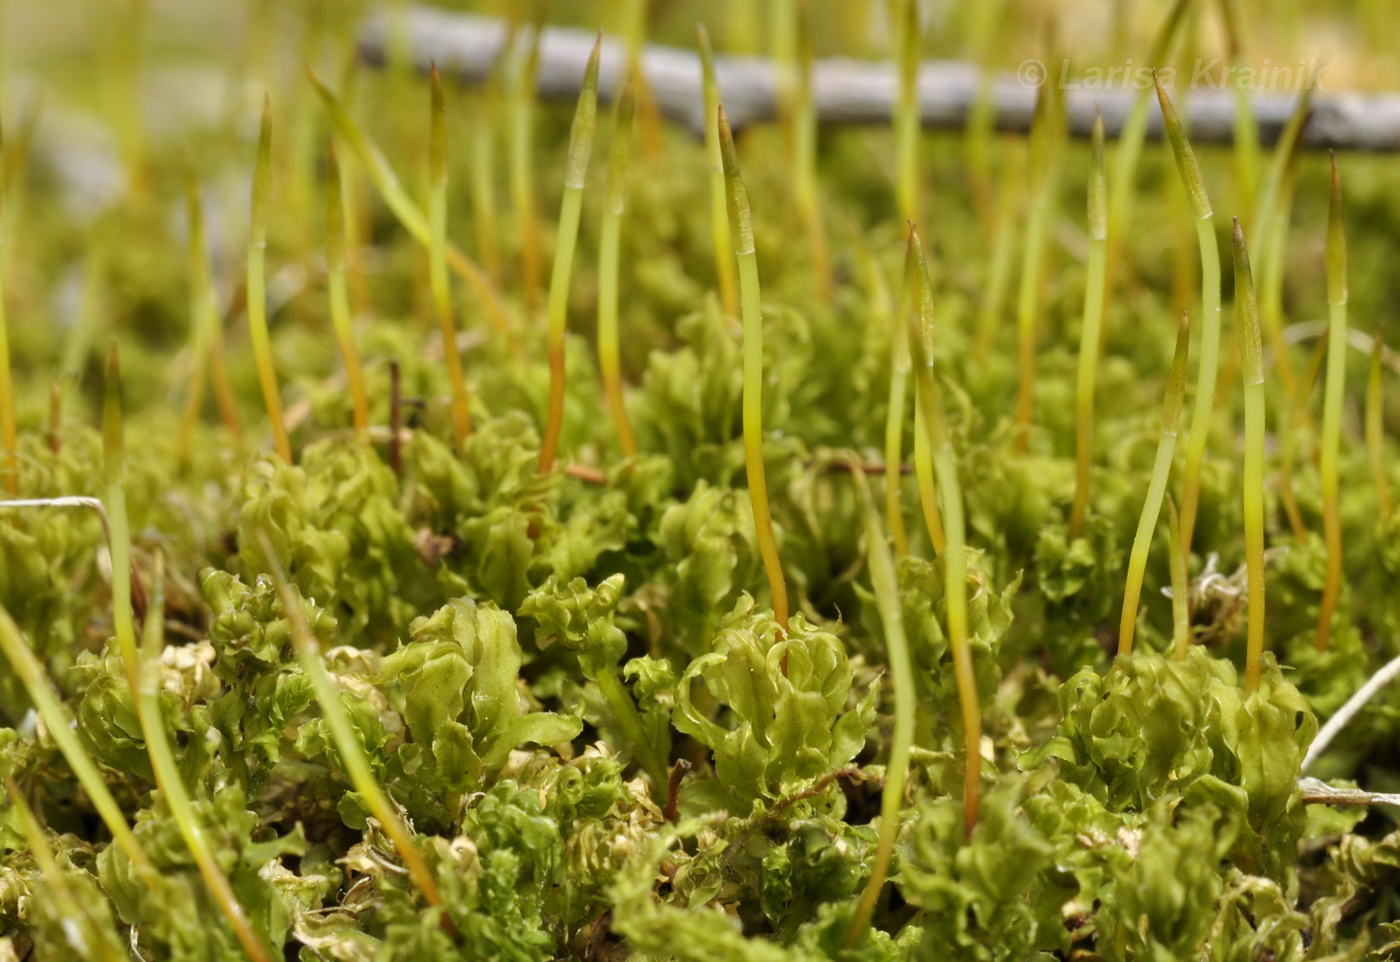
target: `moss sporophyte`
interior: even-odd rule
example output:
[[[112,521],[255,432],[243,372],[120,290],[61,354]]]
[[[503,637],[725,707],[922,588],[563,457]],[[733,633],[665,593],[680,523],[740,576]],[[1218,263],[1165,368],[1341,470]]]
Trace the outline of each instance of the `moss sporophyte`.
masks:
[[[447,268],[447,185],[448,151],[444,99],[440,75],[434,63],[430,71],[431,104],[430,109],[429,183],[430,191],[428,204],[430,276],[434,313],[437,319],[452,393],[452,419],[457,446],[463,445],[471,430],[470,405],[458,346],[450,283]]]
[[[1196,225],[1200,252],[1202,296],[1202,334],[1195,396],[1188,433],[1182,492],[1180,545],[1188,557],[1191,551],[1200,497],[1201,477],[1210,427],[1214,413],[1219,362],[1221,307],[1221,280],[1213,211],[1207,195],[1199,165],[1170,99],[1159,79],[1153,77],[1172,151],[1180,177],[1189,197]]]
[[[472,4],[471,16],[396,3],[365,17],[357,5],[255,2],[246,22],[194,0],[175,22],[129,0],[122,18],[6,16],[0,167],[0,959],[34,959],[800,962],[1392,958],[1400,910],[1386,892],[1400,849],[1384,790],[1396,777],[1400,530],[1394,514],[1393,355],[1379,322],[1400,307],[1385,270],[1397,230],[1391,155],[1313,146],[1354,136],[1332,90],[1199,92],[1167,81],[1197,57],[1230,71],[1306,55],[1313,36],[1346,37],[1352,77],[1384,76],[1383,4],[1279,10],[1266,31],[1246,3],[1163,2],[1100,32],[1079,30],[1087,5],[1028,19],[1004,3],[736,4]],[[1088,78],[1129,62],[1141,82],[1090,107]],[[998,72],[1015,62],[1054,64],[1034,93]],[[1230,276],[1222,276],[1215,211],[1233,214]],[[240,37],[228,58],[189,24]]]
[[[550,378],[547,413],[539,460],[539,471],[544,472],[553,468],[562,427],[565,384],[565,339],[568,295],[588,165],[596,123],[598,63],[602,40],[601,32],[589,59],[570,133],[560,214],[556,254],[549,287],[547,350]]]

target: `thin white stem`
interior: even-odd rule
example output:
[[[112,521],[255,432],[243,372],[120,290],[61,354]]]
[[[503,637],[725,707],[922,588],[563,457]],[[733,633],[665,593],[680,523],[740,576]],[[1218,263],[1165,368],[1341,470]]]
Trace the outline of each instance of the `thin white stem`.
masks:
[[[1377,793],[1348,787],[1336,787],[1309,776],[1297,779],[1301,800],[1306,804],[1355,805],[1369,805],[1373,804],[1400,805],[1400,794]]]
[[[1400,656],[1396,656],[1379,670],[1322,726],[1307,752],[1301,766],[1301,771],[1306,772],[1336,737],[1377,693],[1400,674]]]
[[[84,496],[63,496],[61,497],[30,499],[12,499],[0,500],[0,510],[11,508],[58,507],[80,507],[94,510],[101,520],[106,538],[110,545],[111,537],[110,524],[105,506],[100,499]]]

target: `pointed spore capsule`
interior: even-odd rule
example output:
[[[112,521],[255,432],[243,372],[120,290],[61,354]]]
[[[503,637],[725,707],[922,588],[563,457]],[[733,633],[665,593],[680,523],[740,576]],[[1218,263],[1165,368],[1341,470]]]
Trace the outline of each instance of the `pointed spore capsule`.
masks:
[[[292,463],[293,455],[285,424],[279,386],[273,361],[266,309],[266,262],[267,230],[271,193],[271,100],[265,97],[252,186],[249,241],[247,251],[247,310],[250,338],[255,358],[260,385],[272,430],[276,451],[285,462]]]
[[[600,33],[590,56],[572,126],[567,155],[563,195],[556,241],[556,253],[550,283],[548,302],[547,350],[550,375],[550,385],[545,426],[537,470],[542,474],[553,469],[562,429],[566,383],[565,349],[568,297],[584,188],[596,121],[598,66],[602,38]]]
[[[789,614],[787,588],[778,553],[772,525],[763,455],[762,422],[763,332],[760,288],[751,212],[730,125],[721,104],[717,114],[732,241],[737,262],[743,330],[743,383],[742,420],[747,477],[759,546],[772,596],[775,619],[781,628],[786,629]]]

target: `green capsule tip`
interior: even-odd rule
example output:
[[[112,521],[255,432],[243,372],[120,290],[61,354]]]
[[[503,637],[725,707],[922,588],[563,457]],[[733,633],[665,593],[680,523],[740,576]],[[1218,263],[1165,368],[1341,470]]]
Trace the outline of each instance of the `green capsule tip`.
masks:
[[[918,73],[919,57],[921,43],[919,11],[918,4],[915,0],[906,0],[903,4],[903,15],[900,36],[900,71],[903,82],[911,87]]]
[[[723,170],[727,189],[726,193],[735,253],[740,256],[754,253],[755,249],[751,214],[745,186],[742,178],[732,132],[724,107],[721,103],[717,108],[717,121]]]
[[[1088,197],[1088,222],[1090,240],[1107,240],[1107,190],[1105,166],[1105,134],[1101,110],[1096,106],[1094,123],[1091,136],[1091,178]]]
[[[256,246],[265,246],[271,190],[271,141],[272,119],[269,95],[265,93],[253,179],[250,224],[251,242]]]
[[[909,229],[909,244],[906,254],[906,283],[912,285],[908,289],[912,295],[910,299],[909,334],[914,361],[920,368],[932,368],[934,361],[933,353],[934,341],[934,304],[931,280],[924,248],[916,227],[910,222]]]
[[[625,198],[625,177],[635,113],[635,77],[629,72],[620,98],[617,104],[615,129],[609,151],[607,181],[607,210],[619,214],[623,209]]]
[[[1262,384],[1264,379],[1259,315],[1248,251],[1239,219],[1234,217],[1232,230],[1235,282],[1236,313],[1240,344],[1242,376],[1246,385]]]
[[[707,87],[715,82],[713,55],[713,50],[707,29],[703,23],[696,24],[697,47],[701,62],[703,82]]]
[[[1336,304],[1346,303],[1348,299],[1347,272],[1347,252],[1344,227],[1343,208],[1340,178],[1335,152],[1329,152],[1331,161],[1331,184],[1326,252],[1329,302]]]
[[[591,150],[596,120],[599,63],[603,33],[599,31],[586,68],[581,91],[571,129],[565,183],[566,187],[582,189],[585,183],[587,166]]]
[[[1166,130],[1180,176],[1186,189],[1196,217],[1202,219],[1212,216],[1212,210],[1199,165],[1181,122],[1155,68],[1153,72],[1154,83]]]

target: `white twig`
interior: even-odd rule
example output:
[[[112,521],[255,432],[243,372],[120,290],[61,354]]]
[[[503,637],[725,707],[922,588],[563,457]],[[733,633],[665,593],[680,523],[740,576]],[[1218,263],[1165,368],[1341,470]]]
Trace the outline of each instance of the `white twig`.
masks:
[[[1319,338],[1327,332],[1328,322],[1324,320],[1300,322],[1290,325],[1283,330],[1283,341],[1288,344],[1298,344]],[[1373,349],[1373,336],[1371,332],[1349,327],[1347,334],[1347,343],[1354,350],[1368,357]],[[1382,344],[1382,361],[1393,371],[1400,375],[1400,353]]]
[[[1400,805],[1400,795],[1371,792],[1355,788],[1334,786],[1314,778],[1306,777],[1297,780],[1303,803],[1318,803],[1340,805],[1368,805],[1377,804]]]
[[[1400,655],[1390,661],[1372,676],[1322,727],[1308,750],[1302,763],[1301,770],[1305,773],[1340,732],[1383,687],[1400,675]]]
[[[75,507],[87,508],[95,511],[100,518],[106,539],[110,545],[111,536],[109,519],[103,502],[96,498],[81,496],[63,496],[59,497],[32,499],[16,499],[0,500],[0,510],[12,508]]]

